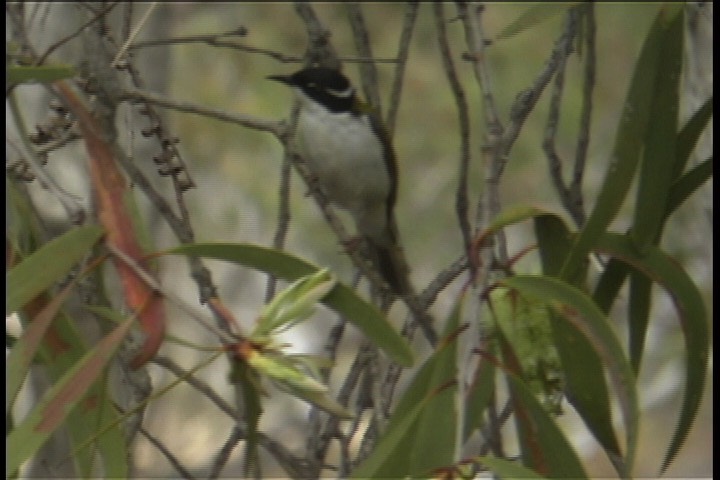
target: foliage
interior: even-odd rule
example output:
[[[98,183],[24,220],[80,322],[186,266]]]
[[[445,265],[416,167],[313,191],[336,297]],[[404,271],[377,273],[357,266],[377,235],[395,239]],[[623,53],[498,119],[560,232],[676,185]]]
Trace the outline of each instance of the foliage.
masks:
[[[525,9],[494,37],[494,50],[547,22],[563,20],[562,31],[536,81],[517,95],[506,119],[497,112],[481,12],[463,2],[455,5],[464,35],[467,65],[455,66],[443,3],[432,6],[444,68],[458,112],[460,156],[455,205],[463,246],[457,259],[438,272],[421,294],[401,299],[411,314],[402,329],[393,322],[388,293],[344,229],[344,224],[294,153],[291,124],[179,102],[145,91],[127,50],[144,46],[127,31],[126,43],[87,42],[81,69],[48,61],[57,48],[81,34],[100,40],[115,4],[86,8],[82,28],[37,55],[26,32],[26,7],[11,4],[6,11],[14,34],[9,46],[8,100],[25,158],[8,167],[8,285],[5,314],[20,317],[21,333],[8,337],[6,413],[8,420],[6,477],[20,477],[29,460],[44,459],[43,444],[67,431],[66,457],[51,464],[59,469],[71,457],[74,475],[128,478],[136,470],[129,454],[138,431],[151,439],[180,477],[191,478],[196,474],[141,426],[145,407],[186,383],[232,418],[233,433],[218,442],[209,477],[221,476],[237,443],[244,440],[243,475],[260,477],[270,470],[268,457],[292,478],[319,478],[330,465],[341,478],[472,478],[485,469],[502,478],[588,478],[594,475],[559,419],[570,408],[601,447],[620,478],[635,475],[643,395],[639,380],[650,347],[646,339],[656,323],[654,285],[670,298],[684,344],[683,392],[676,426],[668,428],[669,442],[655,468],[663,474],[681,452],[700,408],[711,355],[709,317],[700,286],[667,247],[667,239],[683,235],[670,222],[677,210],[712,178],[712,157],[692,165],[689,159],[712,117],[712,97],[680,126],[685,9],[669,3],[658,8],[634,66],[612,144],[603,147],[599,164],[604,177],[592,202],[583,197],[582,180],[591,132],[595,28],[594,5],[582,2]],[[273,248],[248,242],[199,242],[194,235],[188,192],[195,184],[158,107],[193,113],[275,136],[286,152],[280,180],[280,214]],[[544,147],[558,196],[576,226],[550,208],[531,206],[501,207],[499,188],[517,138],[527,134],[523,126],[543,95],[552,97]],[[340,280],[343,275],[295,253],[288,236],[291,171],[297,172],[357,271],[370,280],[370,296]],[[566,185],[553,143],[568,57],[584,45],[582,109],[574,176]],[[161,152],[152,159],[174,194],[162,193],[124,152],[115,134],[118,108],[136,105],[152,126],[141,131]],[[389,107],[381,108],[375,63],[361,61],[359,89],[377,102],[377,111],[393,124],[403,85],[414,81],[404,75],[419,4],[408,3],[405,12]],[[85,148],[87,187],[95,199],[94,218],[43,168],[49,154],[78,139]],[[307,450],[300,456],[266,425],[270,404],[280,396],[298,398],[312,411],[303,428]],[[263,302],[239,310],[214,282],[206,261],[269,278]],[[40,82],[63,102],[52,109],[62,121],[28,135],[18,90]],[[285,336],[312,324],[319,303],[339,319],[326,333],[324,357],[292,352]],[[332,64],[339,62],[327,30],[308,3],[295,5],[309,42],[306,60]],[[285,61],[300,60],[240,41],[248,32],[243,28],[222,34],[158,40],[158,44],[201,43]],[[164,260],[186,259],[206,314],[156,278]],[[437,327],[442,340],[430,350],[413,339],[418,312],[426,312],[436,297],[451,307]],[[30,191],[40,182],[63,211],[64,234],[47,235],[48,222]],[[373,57],[360,4],[350,3],[346,11],[359,57]],[[22,415],[22,390],[35,369],[44,369],[52,383]],[[209,346],[188,335],[167,333],[176,309],[214,339]],[[222,382],[233,392],[232,406],[205,381],[206,366],[214,362],[229,373]],[[186,370],[164,355],[167,344],[190,348],[203,358]],[[176,235],[169,249],[157,251],[158,232],[144,230],[158,213]],[[149,385],[147,362],[172,370],[178,379],[162,387]],[[509,256],[507,237],[531,222],[533,239],[518,237],[519,253]],[[458,78],[472,71],[481,95],[467,97]],[[355,327],[364,340],[344,351],[340,343],[351,336],[347,326]],[[472,110],[482,111],[483,135],[469,129]],[[515,426],[517,449],[500,432],[510,418]],[[238,318],[251,310],[256,320],[248,330]],[[631,211],[623,233],[612,222]],[[272,182],[251,168],[264,191]],[[149,211],[138,208],[140,192],[149,200]],[[429,219],[414,226],[416,235],[434,223]],[[613,405],[619,406],[622,423],[613,421]],[[126,74],[133,87],[119,85]],[[483,145],[472,153],[472,141]]]

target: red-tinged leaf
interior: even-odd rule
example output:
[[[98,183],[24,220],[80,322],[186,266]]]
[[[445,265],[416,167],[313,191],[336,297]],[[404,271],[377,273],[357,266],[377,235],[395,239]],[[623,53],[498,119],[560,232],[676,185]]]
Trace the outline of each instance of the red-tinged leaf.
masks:
[[[10,409],[20,389],[40,345],[51,322],[64,302],[75,286],[75,282],[71,282],[43,308],[29,324],[10,352],[6,360],[6,413]]]
[[[142,267],[147,269],[147,264],[143,259],[143,253],[132,220],[131,214],[127,211],[125,201],[127,186],[124,176],[118,168],[115,160],[112,146],[105,140],[106,136],[101,129],[102,120],[94,118],[74,92],[63,82],[56,82],[55,85],[77,119],[88,152],[90,171],[95,195],[97,199],[99,220],[107,231],[107,242],[121,251]],[[137,276],[130,266],[118,258],[114,258],[114,263],[122,284],[126,303],[138,316],[141,327],[147,337],[140,351],[132,363],[133,368],[138,368],[154,356],[163,340],[165,331],[165,319],[162,301],[142,279]]]
[[[134,317],[130,317],[97,343],[95,347],[90,351],[49,390],[35,407],[7,437],[7,448],[6,473],[15,472],[25,460],[33,456],[51,434],[63,423],[69,413],[85,396],[88,390],[101,375],[105,367],[112,357],[116,349],[127,334],[134,321]]]

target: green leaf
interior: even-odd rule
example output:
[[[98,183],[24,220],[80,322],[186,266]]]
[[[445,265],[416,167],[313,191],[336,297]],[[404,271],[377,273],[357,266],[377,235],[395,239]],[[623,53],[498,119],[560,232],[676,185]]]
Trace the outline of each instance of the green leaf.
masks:
[[[10,66],[7,70],[7,83],[35,83],[33,82],[49,83],[66,78],[70,78],[76,75],[75,69],[71,66],[65,65],[42,65],[38,66]]]
[[[302,277],[278,294],[267,304],[263,307],[258,320],[249,338],[256,339],[270,335],[288,323],[295,323],[308,317],[313,311],[316,305],[335,285],[336,281],[326,269],[322,269],[314,274]]]
[[[620,447],[613,429],[609,395],[605,380],[602,361],[583,334],[573,327],[560,319],[553,312],[551,323],[556,347],[560,356],[565,379],[568,400],[580,415],[587,427],[604,448],[619,473],[626,469],[619,460],[621,456]],[[557,275],[572,244],[572,236],[563,221],[557,216],[549,214],[535,217],[535,228],[544,274],[552,276]],[[587,269],[583,268],[575,280],[576,286],[581,287]]]
[[[623,235],[605,234],[598,239],[598,249],[627,263],[665,288],[670,295],[678,312],[685,341],[687,359],[685,391],[679,421],[664,460],[661,471],[665,470],[680,449],[689,431],[700,404],[709,360],[710,337],[706,311],[702,297],[693,281],[677,262],[654,246],[650,246],[640,255],[630,239]]]
[[[584,335],[599,356],[609,373],[619,400],[626,428],[626,438],[627,450],[624,464],[625,472],[620,473],[627,477],[632,468],[638,433],[638,406],[634,375],[615,333],[603,314],[587,295],[574,287],[555,278],[536,276],[516,276],[502,280],[501,284],[545,301],[558,313],[558,318],[561,318]]]
[[[709,179],[713,176],[713,157],[710,157],[694,167],[674,182],[669,192],[667,202],[667,210],[665,216],[666,219],[688,198]]]
[[[455,405],[457,390],[454,382],[457,374],[456,363],[458,329],[461,305],[460,301],[451,314],[446,326],[446,338],[438,344],[437,349],[416,374],[411,383],[400,399],[382,437],[371,454],[353,474],[353,478],[402,478],[406,476],[428,476],[432,470],[452,463],[455,449],[457,422],[457,411]]]
[[[256,245],[245,244],[207,243],[205,244],[187,244],[165,252],[167,254],[181,254],[229,261],[266,272],[288,281],[293,281],[317,271],[321,268],[285,252]],[[373,342],[387,353],[394,361],[404,366],[411,366],[413,362],[412,351],[404,338],[400,336],[388,322],[384,315],[374,306],[363,299],[354,290],[338,282],[333,289],[323,298],[322,303],[344,316],[357,327]]]
[[[676,143],[676,160],[673,177],[676,178],[680,176],[684,170],[691,155],[694,150],[698,140],[707,127],[710,119],[713,115],[713,97],[711,96],[692,116],[686,123],[678,135]]]
[[[503,210],[490,222],[485,231],[485,235],[496,232],[501,229],[507,226],[522,222],[522,221],[542,215],[547,214],[547,211],[536,207],[521,205],[517,205]]]
[[[661,228],[665,214],[668,192],[673,181],[676,158],[676,144],[678,124],[679,98],[679,88],[682,64],[684,24],[684,17],[680,9],[680,14],[675,15],[660,41],[660,53],[657,67],[659,72],[655,79],[654,93],[650,110],[650,121],[647,128],[638,185],[634,219],[629,235],[636,243],[636,248],[642,249],[654,242]]]
[[[62,305],[74,288],[75,282],[68,285],[32,319],[9,353],[6,362],[6,414],[10,414],[11,408],[20,390],[47,330]]]
[[[466,401],[465,422],[464,428],[463,441],[467,440],[473,432],[483,424],[483,413],[488,406],[495,390],[495,377],[496,369],[494,364],[490,361],[483,359],[480,364],[477,371],[473,382],[468,389]]]
[[[592,212],[569,253],[560,276],[567,279],[575,278],[576,272],[581,266],[599,235],[605,232],[608,226],[618,213],[631,186],[644,143],[653,103],[656,94],[655,87],[657,78],[666,74],[661,68],[661,53],[666,44],[666,38],[672,35],[671,29],[676,16],[681,13],[682,6],[665,4],[659,11],[642,48],[639,59],[636,64],[620,121],[618,125],[613,151],[608,161],[608,169]]]
[[[8,289],[6,300],[6,315],[16,311],[39,294],[64,277],[76,263],[88,255],[90,249],[100,238],[105,231],[95,224],[75,228],[52,240],[10,270],[7,277]]]
[[[45,393],[40,401],[26,417],[10,433],[7,438],[7,450],[6,475],[16,471],[22,463],[34,455],[51,434],[61,425],[71,411],[85,396],[90,388],[100,376],[118,346],[128,332],[135,318],[131,317],[106,336]]]
[[[408,432],[414,424],[423,409],[432,396],[427,396],[411,406],[410,410],[406,410],[395,424],[392,429],[388,428],[382,438],[378,443],[373,451],[352,473],[350,478],[368,479],[373,478],[383,478],[378,472],[392,457],[397,448],[398,444],[406,438]]]
[[[258,372],[282,384],[301,391],[324,393],[327,392],[327,387],[310,376],[298,370],[294,364],[286,357],[281,354],[268,354],[255,350],[245,359],[250,366]]]
[[[506,342],[513,350],[518,360],[517,365],[512,366],[513,372],[521,376],[534,394],[543,398],[543,403],[549,411],[557,412],[559,408],[560,393],[562,389],[559,381],[562,376],[559,356],[555,346],[547,307],[543,301],[538,301],[515,290],[498,287],[491,290],[488,300],[495,329],[488,334],[493,335],[493,331],[499,330]]]
[[[338,417],[342,419],[352,419],[356,416],[352,412],[341,405],[325,393],[320,391],[315,391],[304,389],[295,388],[289,385],[286,385],[282,388],[294,396],[295,396],[320,408],[330,414]]]
[[[572,447],[552,418],[527,387],[525,383],[514,375],[509,373],[506,376],[510,389],[517,421],[521,431],[520,436],[522,444],[532,443],[534,450],[531,455],[523,455],[524,463],[536,471],[540,471],[549,478],[569,478],[578,479],[587,478],[581,463]]]
[[[258,426],[263,410],[259,391],[257,385],[259,380],[255,371],[251,369],[246,362],[232,362],[232,369],[231,376],[234,381],[240,384],[243,399],[244,411],[243,412],[247,427],[244,474],[248,475],[259,460],[258,457]]]

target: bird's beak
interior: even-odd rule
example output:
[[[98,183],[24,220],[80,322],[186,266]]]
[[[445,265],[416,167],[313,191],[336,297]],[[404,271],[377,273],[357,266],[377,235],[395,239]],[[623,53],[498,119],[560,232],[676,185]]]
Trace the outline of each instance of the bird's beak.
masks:
[[[290,78],[290,76],[282,75],[272,75],[265,78],[275,81],[277,81],[283,83],[287,85],[292,85]]]

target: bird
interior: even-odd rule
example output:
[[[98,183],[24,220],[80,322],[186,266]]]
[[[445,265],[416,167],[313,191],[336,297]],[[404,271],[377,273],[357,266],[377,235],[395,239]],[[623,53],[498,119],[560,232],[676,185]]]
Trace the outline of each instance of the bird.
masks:
[[[409,268],[400,242],[394,211],[398,189],[398,169],[395,154],[389,136],[377,114],[370,106],[362,102],[348,78],[338,70],[322,67],[307,67],[289,75],[272,75],[267,78],[282,83],[292,88],[301,103],[295,133],[297,153],[304,159],[325,195],[332,203],[349,212],[356,225],[358,236],[366,242],[372,263],[396,296],[404,297],[413,293],[409,277]]]

